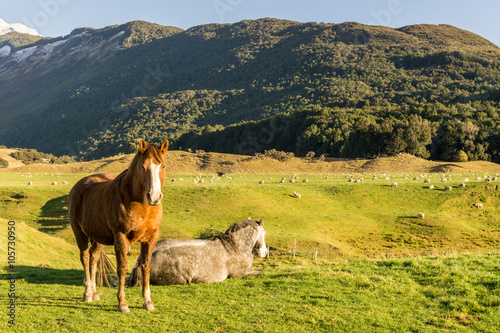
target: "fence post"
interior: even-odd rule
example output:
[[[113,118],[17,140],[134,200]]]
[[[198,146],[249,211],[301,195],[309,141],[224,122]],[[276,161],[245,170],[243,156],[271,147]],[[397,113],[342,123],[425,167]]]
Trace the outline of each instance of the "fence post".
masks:
[[[295,259],[296,245],[296,240],[295,238],[294,245],[294,246],[292,250],[292,259]]]
[[[313,260],[315,261],[317,259],[318,249],[313,249]]]

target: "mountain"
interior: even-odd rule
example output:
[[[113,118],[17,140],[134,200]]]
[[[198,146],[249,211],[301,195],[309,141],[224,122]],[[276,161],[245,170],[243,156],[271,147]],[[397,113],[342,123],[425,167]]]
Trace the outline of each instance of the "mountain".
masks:
[[[492,159],[500,149],[495,130],[500,127],[498,113],[500,98],[500,48],[481,37],[449,25],[414,25],[397,29],[353,23],[333,24],[304,23],[266,18],[235,23],[202,25],[185,30],[138,21],[99,29],[79,28],[67,36],[29,41],[26,35],[13,35],[0,41],[0,144],[13,147],[27,147],[58,155],[66,154],[84,158],[95,158],[134,150],[138,137],[156,141],[169,137],[174,146],[199,145],[209,135],[213,144],[205,149],[238,150],[242,141],[265,141],[266,144],[254,144],[248,154],[279,146],[300,155],[312,150],[334,156],[354,157],[407,151],[423,156],[451,159],[462,149],[470,159]],[[410,126],[425,127],[426,132],[410,143]],[[383,143],[371,147],[364,144],[370,133]],[[454,141],[446,139],[452,134],[458,138]]]
[[[24,25],[19,23],[9,24],[3,20],[1,18],[0,20],[0,35],[3,35],[8,33],[15,32],[26,34],[34,35],[36,36],[40,36],[40,34],[34,29],[28,28],[28,27]]]

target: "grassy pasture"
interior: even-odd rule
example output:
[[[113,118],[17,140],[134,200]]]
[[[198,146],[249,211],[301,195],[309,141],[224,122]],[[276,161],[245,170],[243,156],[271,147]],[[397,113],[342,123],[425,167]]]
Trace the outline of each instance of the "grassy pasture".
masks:
[[[250,216],[255,219],[264,217],[269,245],[274,248],[273,255],[287,254],[297,241],[297,253],[308,257],[315,248],[319,249],[319,258],[323,260],[362,258],[401,257],[496,250],[500,247],[500,192],[496,182],[476,181],[477,173],[444,175],[449,179],[445,184],[440,182],[442,174],[429,174],[416,180],[414,174],[382,176],[372,181],[372,175],[354,175],[354,179],[364,176],[361,183],[348,182],[349,175],[298,175],[294,183],[288,182],[294,175],[233,175],[229,177],[182,175],[167,176],[164,186],[164,215],[160,238],[198,238],[209,237],[225,231],[229,225]],[[0,174],[0,217],[23,222],[37,229],[74,243],[73,235],[67,219],[67,196],[72,185],[84,176],[71,174]],[[427,177],[436,188],[430,191],[424,182]],[[464,188],[458,186],[465,178],[471,179]],[[474,203],[483,203],[484,209],[474,208]],[[415,218],[420,211],[426,215],[424,219]],[[301,194],[300,200],[293,196],[293,190]],[[390,188],[391,182],[398,182],[398,188]],[[452,191],[444,191],[444,186],[453,186]],[[278,183],[282,177],[286,178],[284,185]],[[25,185],[32,180],[33,186]],[[52,181],[57,181],[57,185],[51,185]],[[64,180],[69,185],[61,185]]]
[[[292,331],[361,332],[497,332],[500,324],[500,253],[476,254],[404,259],[340,261],[317,266],[310,260],[307,267],[290,261],[282,267],[275,267],[277,259],[258,260],[256,265],[264,268],[264,275],[240,279],[232,279],[216,284],[161,287],[152,286],[152,296],[158,310],[149,313],[143,310],[140,288],[127,289],[127,297],[132,313],[120,314],[116,312],[116,290],[104,289],[100,302],[82,303],[80,299],[82,292],[82,272],[75,247],[65,241],[38,231],[22,223],[16,223],[16,324],[10,327],[5,317],[0,322],[0,330],[4,332],[148,332],[288,332]],[[0,220],[2,225],[0,255],[6,258],[6,220]],[[3,291],[8,289],[6,278],[12,271],[2,266],[0,286]]]
[[[265,218],[268,245],[273,248],[270,259],[256,261],[255,266],[265,269],[264,275],[215,284],[151,288],[157,310],[152,313],[143,312],[139,287],[126,291],[132,313],[124,316],[116,313],[116,290],[105,289],[100,302],[88,304],[81,303],[83,273],[67,218],[67,196],[72,185],[84,175],[69,174],[0,174],[0,246],[0,256],[7,258],[7,220],[16,220],[17,235],[16,281],[17,308],[16,327],[9,327],[6,319],[0,322],[0,330],[34,332],[150,331],[249,332],[329,331],[334,332],[415,332],[468,331],[496,332],[500,327],[500,234],[499,189],[496,182],[476,181],[477,173],[444,175],[452,180],[440,183],[441,174],[430,174],[413,181],[414,174],[379,176],[375,181],[370,174],[352,175],[354,179],[364,176],[361,183],[348,182],[349,175],[299,175],[294,184],[289,182],[293,175],[230,175],[231,179],[209,175],[171,175],[166,178],[164,188],[164,217],[160,238],[174,237],[183,238],[209,237],[225,230],[231,223],[247,218]],[[1,265],[1,290],[7,290],[9,269]],[[296,239],[298,256],[294,261],[290,259],[290,250]],[[311,261],[312,248],[319,248],[319,260]],[[428,177],[436,188],[430,191],[422,181]],[[133,266],[138,250],[135,245],[128,267]],[[470,179],[465,188],[457,186],[465,177]],[[483,203],[483,210],[472,207],[477,202]],[[417,212],[425,213],[425,219],[416,219]],[[293,190],[301,194],[301,199],[293,198]],[[394,180],[400,184],[396,189],[389,186]],[[445,185],[453,187],[452,191],[443,191]],[[278,184],[282,177],[286,178],[285,184]]]

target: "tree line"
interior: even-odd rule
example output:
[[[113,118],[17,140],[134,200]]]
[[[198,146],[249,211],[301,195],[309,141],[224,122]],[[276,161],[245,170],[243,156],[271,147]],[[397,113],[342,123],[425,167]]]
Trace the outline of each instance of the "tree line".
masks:
[[[372,109],[313,107],[288,115],[279,115],[260,121],[248,122],[223,128],[210,126],[206,126],[195,132],[183,134],[172,146],[179,149],[185,148],[200,149],[225,153],[248,154],[262,153],[266,150],[273,149],[292,152],[297,156],[305,156],[310,152],[331,157],[354,158],[360,157],[369,158],[407,153],[424,158],[449,161],[465,161],[488,160],[500,162],[500,123],[498,103],[486,102],[476,102],[447,107],[439,103],[406,105]],[[468,113],[459,109],[468,109]]]

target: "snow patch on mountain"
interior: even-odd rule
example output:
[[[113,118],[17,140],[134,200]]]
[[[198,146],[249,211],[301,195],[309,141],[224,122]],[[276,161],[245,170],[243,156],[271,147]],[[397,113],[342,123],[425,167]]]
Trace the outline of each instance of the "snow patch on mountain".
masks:
[[[61,45],[68,41],[68,39],[64,39],[56,42],[50,43],[40,47],[40,50],[36,53],[39,53],[41,58],[45,59],[49,57],[52,53],[56,47]]]
[[[16,32],[28,34],[38,36],[42,36],[34,29],[32,29],[22,24],[18,23],[9,24],[2,19],[0,19],[0,35],[3,35],[12,32]]]
[[[35,46],[27,48],[14,52],[12,55],[12,60],[17,61],[15,62],[20,62],[28,58],[29,57],[36,51],[37,47],[38,46]]]
[[[12,47],[8,45],[3,46],[5,47],[0,48],[0,57],[6,57],[10,55]]]

